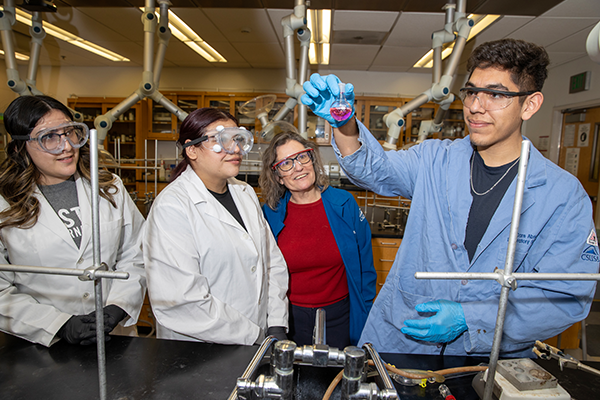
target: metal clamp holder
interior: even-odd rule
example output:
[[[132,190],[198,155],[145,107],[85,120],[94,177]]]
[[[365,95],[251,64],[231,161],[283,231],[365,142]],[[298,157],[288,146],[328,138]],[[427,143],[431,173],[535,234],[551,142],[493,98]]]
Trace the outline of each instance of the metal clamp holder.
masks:
[[[85,269],[85,274],[78,277],[79,280],[84,281],[92,281],[98,279],[97,274],[98,271],[108,271],[108,266],[106,263],[102,262],[100,266],[98,267],[91,266]]]

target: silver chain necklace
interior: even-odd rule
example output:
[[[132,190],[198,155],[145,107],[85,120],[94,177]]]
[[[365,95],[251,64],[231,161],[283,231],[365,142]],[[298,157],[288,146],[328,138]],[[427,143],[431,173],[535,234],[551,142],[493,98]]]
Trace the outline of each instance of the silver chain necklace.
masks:
[[[475,189],[473,183],[473,167],[475,155],[474,153],[471,160],[470,179],[471,188],[473,192],[473,193],[479,196],[482,196],[487,194],[497,186],[502,180],[519,161],[520,157],[515,160],[515,161],[493,186],[486,191],[482,193],[478,193]]]

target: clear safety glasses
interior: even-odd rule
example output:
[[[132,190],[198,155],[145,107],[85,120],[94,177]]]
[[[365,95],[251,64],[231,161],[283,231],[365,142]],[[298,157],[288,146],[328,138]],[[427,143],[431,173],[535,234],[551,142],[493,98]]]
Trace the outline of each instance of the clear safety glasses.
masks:
[[[201,137],[186,143],[182,147],[184,148],[202,143],[202,146],[217,153],[224,152],[228,154],[235,154],[237,148],[240,155],[245,155],[251,150],[254,143],[253,134],[243,127],[237,127],[225,128],[222,126],[218,126],[215,130],[208,131]]]
[[[504,91],[485,88],[465,87],[460,89],[459,96],[463,103],[467,108],[471,107],[476,99],[478,99],[480,105],[484,110],[489,111],[501,110],[508,107],[512,102],[515,97],[526,96],[537,92],[536,91],[516,92]]]
[[[296,161],[303,165],[307,164],[313,160],[313,156],[312,151],[314,150],[309,148],[293,154],[286,158],[272,165],[272,169],[274,170],[278,169],[282,172],[287,172],[293,169]]]
[[[27,139],[30,141],[37,141],[40,147],[45,151],[51,154],[60,154],[64,150],[66,140],[75,149],[82,147],[87,142],[89,135],[89,129],[87,125],[83,123],[73,122],[66,122],[55,127],[43,129],[38,133],[37,137]]]

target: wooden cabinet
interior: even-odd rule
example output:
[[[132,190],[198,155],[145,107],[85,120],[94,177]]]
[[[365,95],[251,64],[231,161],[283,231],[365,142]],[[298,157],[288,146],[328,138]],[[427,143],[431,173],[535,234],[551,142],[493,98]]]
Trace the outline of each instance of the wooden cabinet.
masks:
[[[398,238],[372,238],[372,247],[373,251],[374,265],[377,275],[377,281],[376,294],[378,294],[385,281],[394,261],[402,239]]]
[[[384,115],[403,105],[403,100],[398,98],[399,99],[391,99],[387,100],[383,99],[370,99],[362,101],[361,100],[360,111],[357,116],[369,129],[375,138],[382,143],[385,141],[387,135],[388,129],[383,119]],[[405,133],[405,129],[402,128],[398,142],[403,142]]]
[[[153,140],[166,140],[173,141],[177,140],[179,129],[181,122],[176,116],[168,111],[164,106],[149,99],[147,100],[148,114],[150,120],[148,123],[148,130],[145,138]],[[164,96],[188,114],[204,105],[204,92],[186,92],[184,93],[169,93]]]
[[[125,167],[113,169],[113,172],[118,174],[129,192],[136,190],[136,181],[138,178],[135,168],[127,169],[127,165],[134,167],[139,164],[134,160],[141,158],[140,151],[141,146],[139,138],[142,137],[143,126],[142,109],[143,107],[142,102],[139,102],[122,114],[117,120],[113,122],[112,127],[107,134],[104,143],[104,148],[116,158]],[[68,98],[68,106],[82,114],[84,121],[90,128],[94,128],[94,121],[96,117],[105,114],[120,103],[124,99],[116,98]]]
[[[356,111],[356,117],[367,127],[377,140],[383,143],[386,138],[388,130],[383,118],[387,114],[407,103],[412,99],[408,98],[379,98],[373,97],[357,96]],[[397,143],[397,147],[400,148],[405,145],[417,141],[421,124],[424,121],[433,119],[439,108],[438,104],[430,103],[426,103],[405,116],[405,129],[401,130]],[[446,113],[444,120],[444,125],[441,133],[431,136],[435,138],[457,138],[466,136],[465,127],[462,110],[462,102],[456,100]]]

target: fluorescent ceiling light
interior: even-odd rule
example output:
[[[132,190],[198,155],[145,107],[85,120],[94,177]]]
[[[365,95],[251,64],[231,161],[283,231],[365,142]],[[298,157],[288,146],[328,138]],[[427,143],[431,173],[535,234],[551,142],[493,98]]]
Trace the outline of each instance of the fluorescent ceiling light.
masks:
[[[127,62],[130,60],[120,55],[88,41],[56,26],[42,20],[43,27],[46,33],[59,39],[110,60],[112,61]],[[15,8],[16,14],[16,20],[28,26],[32,26],[31,15],[19,9]]]
[[[26,61],[27,61],[31,58],[27,55],[21,54],[22,53],[15,52],[15,58],[19,60]],[[2,50],[0,50],[0,55],[5,55],[5,52]]]
[[[326,9],[322,10],[315,10],[309,9],[307,13],[308,26],[311,31],[311,40],[309,52],[309,60],[311,64],[329,64],[330,54],[331,21],[331,10]]]
[[[471,14],[467,17],[474,20],[475,24],[471,29],[468,37],[467,42],[483,31],[486,28],[500,17],[500,15],[479,15]],[[417,68],[433,68],[433,49],[431,49],[412,67]],[[442,60],[448,57],[452,52],[454,46],[454,42],[443,46],[442,55]]]
[[[211,62],[221,62],[225,63],[228,61],[218,52],[205,41],[201,37],[173,12],[169,9],[168,13],[169,27],[173,36],[174,36],[208,61]],[[159,12],[156,12],[156,16],[160,18]],[[144,12],[144,7],[139,8]]]

